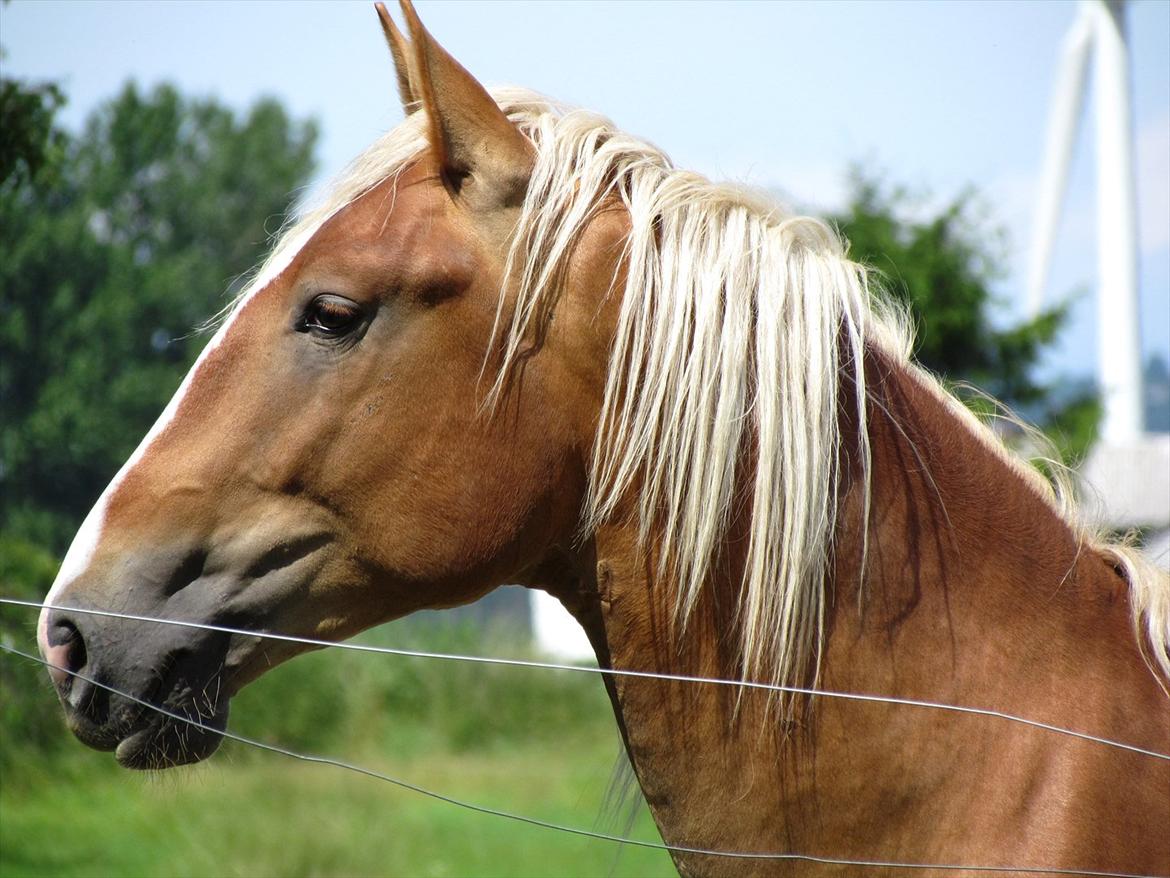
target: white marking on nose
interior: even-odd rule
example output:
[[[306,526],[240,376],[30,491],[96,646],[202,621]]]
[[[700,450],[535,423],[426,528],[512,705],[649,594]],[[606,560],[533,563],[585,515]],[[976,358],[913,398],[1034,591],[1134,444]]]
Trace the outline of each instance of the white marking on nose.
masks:
[[[284,248],[280,259],[274,259],[256,279],[198,357],[164,410],[135,450],[113,478],[86,517],[69,548],[44,603],[54,605],[66,588],[83,574],[91,562],[100,542],[110,500],[131,470],[142,460],[152,443],[170,424],[202,365],[211,353],[220,345],[241,311],[257,294],[268,286],[284,271],[319,228],[320,224],[305,230]],[[47,656],[50,649],[48,638],[48,619],[50,610],[43,608],[38,618],[37,639],[42,656]]]

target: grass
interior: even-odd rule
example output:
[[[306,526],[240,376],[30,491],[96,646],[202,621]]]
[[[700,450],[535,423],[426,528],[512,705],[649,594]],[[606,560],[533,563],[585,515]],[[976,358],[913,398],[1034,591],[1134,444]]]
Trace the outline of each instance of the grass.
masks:
[[[674,874],[665,854],[579,838],[471,812],[328,767],[291,763],[279,756],[231,761],[219,756],[208,767],[155,779],[103,771],[45,778],[0,791],[0,874],[7,876],[307,876],[364,875],[462,876],[642,876]],[[435,754],[401,763],[390,760],[374,762],[380,769],[467,799],[578,826],[591,827],[598,812],[599,790],[605,784],[603,756],[595,746],[591,752],[542,751],[463,755]],[[658,839],[643,808],[634,831],[635,837]]]
[[[60,876],[312,876],[674,876],[667,854],[578,837],[473,812],[333,767],[306,763],[229,742],[205,765],[146,776],[117,769],[110,755],[93,753],[72,742],[31,742],[6,723],[0,744],[0,877]],[[271,673],[237,698],[231,728],[253,737],[346,760],[464,800],[571,826],[623,834],[625,811],[606,815],[603,805],[619,746],[610,708],[598,679],[579,675],[364,656],[330,651],[302,657]],[[516,655],[515,644],[452,629],[414,630],[402,627],[375,635],[372,640],[442,650]],[[630,837],[661,841],[644,806],[639,804]]]

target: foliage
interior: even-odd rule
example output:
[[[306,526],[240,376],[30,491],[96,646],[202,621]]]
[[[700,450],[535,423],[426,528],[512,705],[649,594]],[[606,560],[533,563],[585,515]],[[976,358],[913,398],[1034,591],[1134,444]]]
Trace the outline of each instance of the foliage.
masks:
[[[1037,423],[1049,436],[1066,462],[1082,458],[1094,439],[1101,409],[1091,389],[1043,383],[1037,378],[1037,364],[1068,320],[1068,303],[1060,304],[1017,326],[1000,328],[993,322],[998,308],[992,287],[1001,278],[1003,235],[980,216],[976,193],[966,190],[936,212],[926,213],[906,189],[889,187],[856,171],[849,206],[833,220],[850,243],[851,258],[877,269],[884,279],[884,289],[907,305],[916,325],[916,359],[958,391],[977,412],[985,407],[980,395],[964,393],[963,385],[974,385]]]
[[[54,115],[64,102],[64,95],[56,84],[30,85],[14,80],[0,78],[0,188],[9,189],[28,184],[40,177],[58,161],[64,145],[64,136],[54,125]]]
[[[3,129],[9,130],[9,110],[34,120],[16,125],[41,132],[41,142],[63,144],[52,175],[43,172],[50,150],[4,165],[6,183],[0,190],[0,408],[0,530],[62,552],[82,516],[164,406],[205,340],[191,331],[221,307],[225,290],[263,254],[270,227],[279,226],[291,194],[311,172],[315,125],[291,120],[278,102],[264,99],[241,117],[212,100],[190,100],[165,84],[146,94],[130,83],[115,99],[93,114],[80,137],[44,132],[54,105],[43,91],[40,114],[25,112],[33,96],[4,103]],[[5,82],[5,94],[22,87]]]
[[[53,120],[64,99],[57,85],[0,81],[0,389],[0,595],[40,601],[52,581],[60,554],[87,508],[162,409],[203,340],[188,333],[217,309],[228,279],[256,262],[265,244],[265,223],[284,209],[290,192],[309,174],[316,129],[310,124],[292,122],[277,102],[261,101],[242,119],[213,101],[188,101],[167,85],[145,95],[132,85],[92,116],[82,136],[70,137]],[[0,720],[5,730],[19,729],[0,750],[0,768],[11,770],[33,751],[45,755],[68,742],[61,715],[43,669],[8,657],[0,662]],[[37,611],[18,607],[0,607],[0,639],[26,651],[32,646]]]
[[[4,738],[0,747],[0,774],[8,776],[26,761],[58,753],[74,744],[65,729],[60,708],[43,667],[8,655],[0,655],[0,727]],[[0,534],[0,596],[33,601],[42,601],[57,569],[57,559],[43,548],[15,537]],[[0,643],[27,652],[33,649],[38,610],[18,606],[0,605]]]

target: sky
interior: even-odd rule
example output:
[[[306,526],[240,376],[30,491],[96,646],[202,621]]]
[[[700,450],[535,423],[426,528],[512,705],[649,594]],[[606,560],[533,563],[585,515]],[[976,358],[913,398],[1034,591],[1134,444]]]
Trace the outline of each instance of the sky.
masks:
[[[1061,43],[1078,10],[1073,2],[784,2],[419,2],[415,5],[431,33],[483,83],[525,85],[567,102],[599,111],[666,150],[680,166],[776,191],[805,211],[831,210],[844,204],[851,166],[921,194],[922,210],[944,203],[968,187],[978,189],[982,214],[1007,231],[1006,275],[996,283],[1004,326],[1024,317],[1024,281],[1046,126]],[[390,60],[370,2],[67,2],[16,0],[0,7],[4,75],[61,81],[70,100],[62,119],[72,129],[131,77],[146,86],[169,80],[190,94],[213,95],[241,110],[263,95],[278,96],[295,115],[316,117],[321,124],[318,186],[401,117]],[[1139,262],[1143,351],[1170,357],[1170,1],[1132,0],[1128,7],[1140,242]],[[1047,300],[1075,299],[1073,321],[1044,366],[1046,374],[1091,374],[1096,362],[1095,308],[1096,262],[1093,102],[1090,93],[1076,151]]]

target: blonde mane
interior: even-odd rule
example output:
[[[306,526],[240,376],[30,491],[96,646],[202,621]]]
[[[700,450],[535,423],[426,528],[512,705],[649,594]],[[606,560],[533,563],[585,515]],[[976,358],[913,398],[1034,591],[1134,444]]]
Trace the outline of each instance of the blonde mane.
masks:
[[[677,584],[676,613],[681,631],[696,605],[724,540],[742,479],[750,476],[750,530],[738,622],[742,671],[746,678],[793,686],[820,661],[826,604],[825,581],[837,511],[841,405],[856,411],[858,463],[868,519],[869,453],[863,349],[876,346],[909,368],[910,335],[900,311],[871,294],[868,271],[846,259],[846,247],[832,229],[816,219],[787,216],[755,194],[676,169],[662,151],[617,129],[602,116],[560,106],[528,90],[493,89],[493,98],[536,147],[537,160],[508,259],[504,289],[515,296],[502,294],[496,332],[504,356],[488,401],[498,398],[510,373],[551,322],[575,244],[593,216],[616,199],[630,213],[621,306],[599,421],[583,527],[588,532],[612,518],[637,485],[640,538],[648,553],[652,528],[661,542],[652,549],[660,572]],[[404,168],[427,147],[421,111],[415,113],[357,158],[322,203],[285,232],[242,299],[262,288],[331,215]],[[1135,623],[1164,675],[1170,679],[1170,581],[1123,547],[1096,542],[1076,521],[1076,513],[1033,468],[1021,463],[1017,470],[1092,547],[1112,555],[1130,578]],[[955,401],[954,408],[995,453],[1016,461],[996,436]],[[915,369],[923,385],[953,401],[935,378]]]

